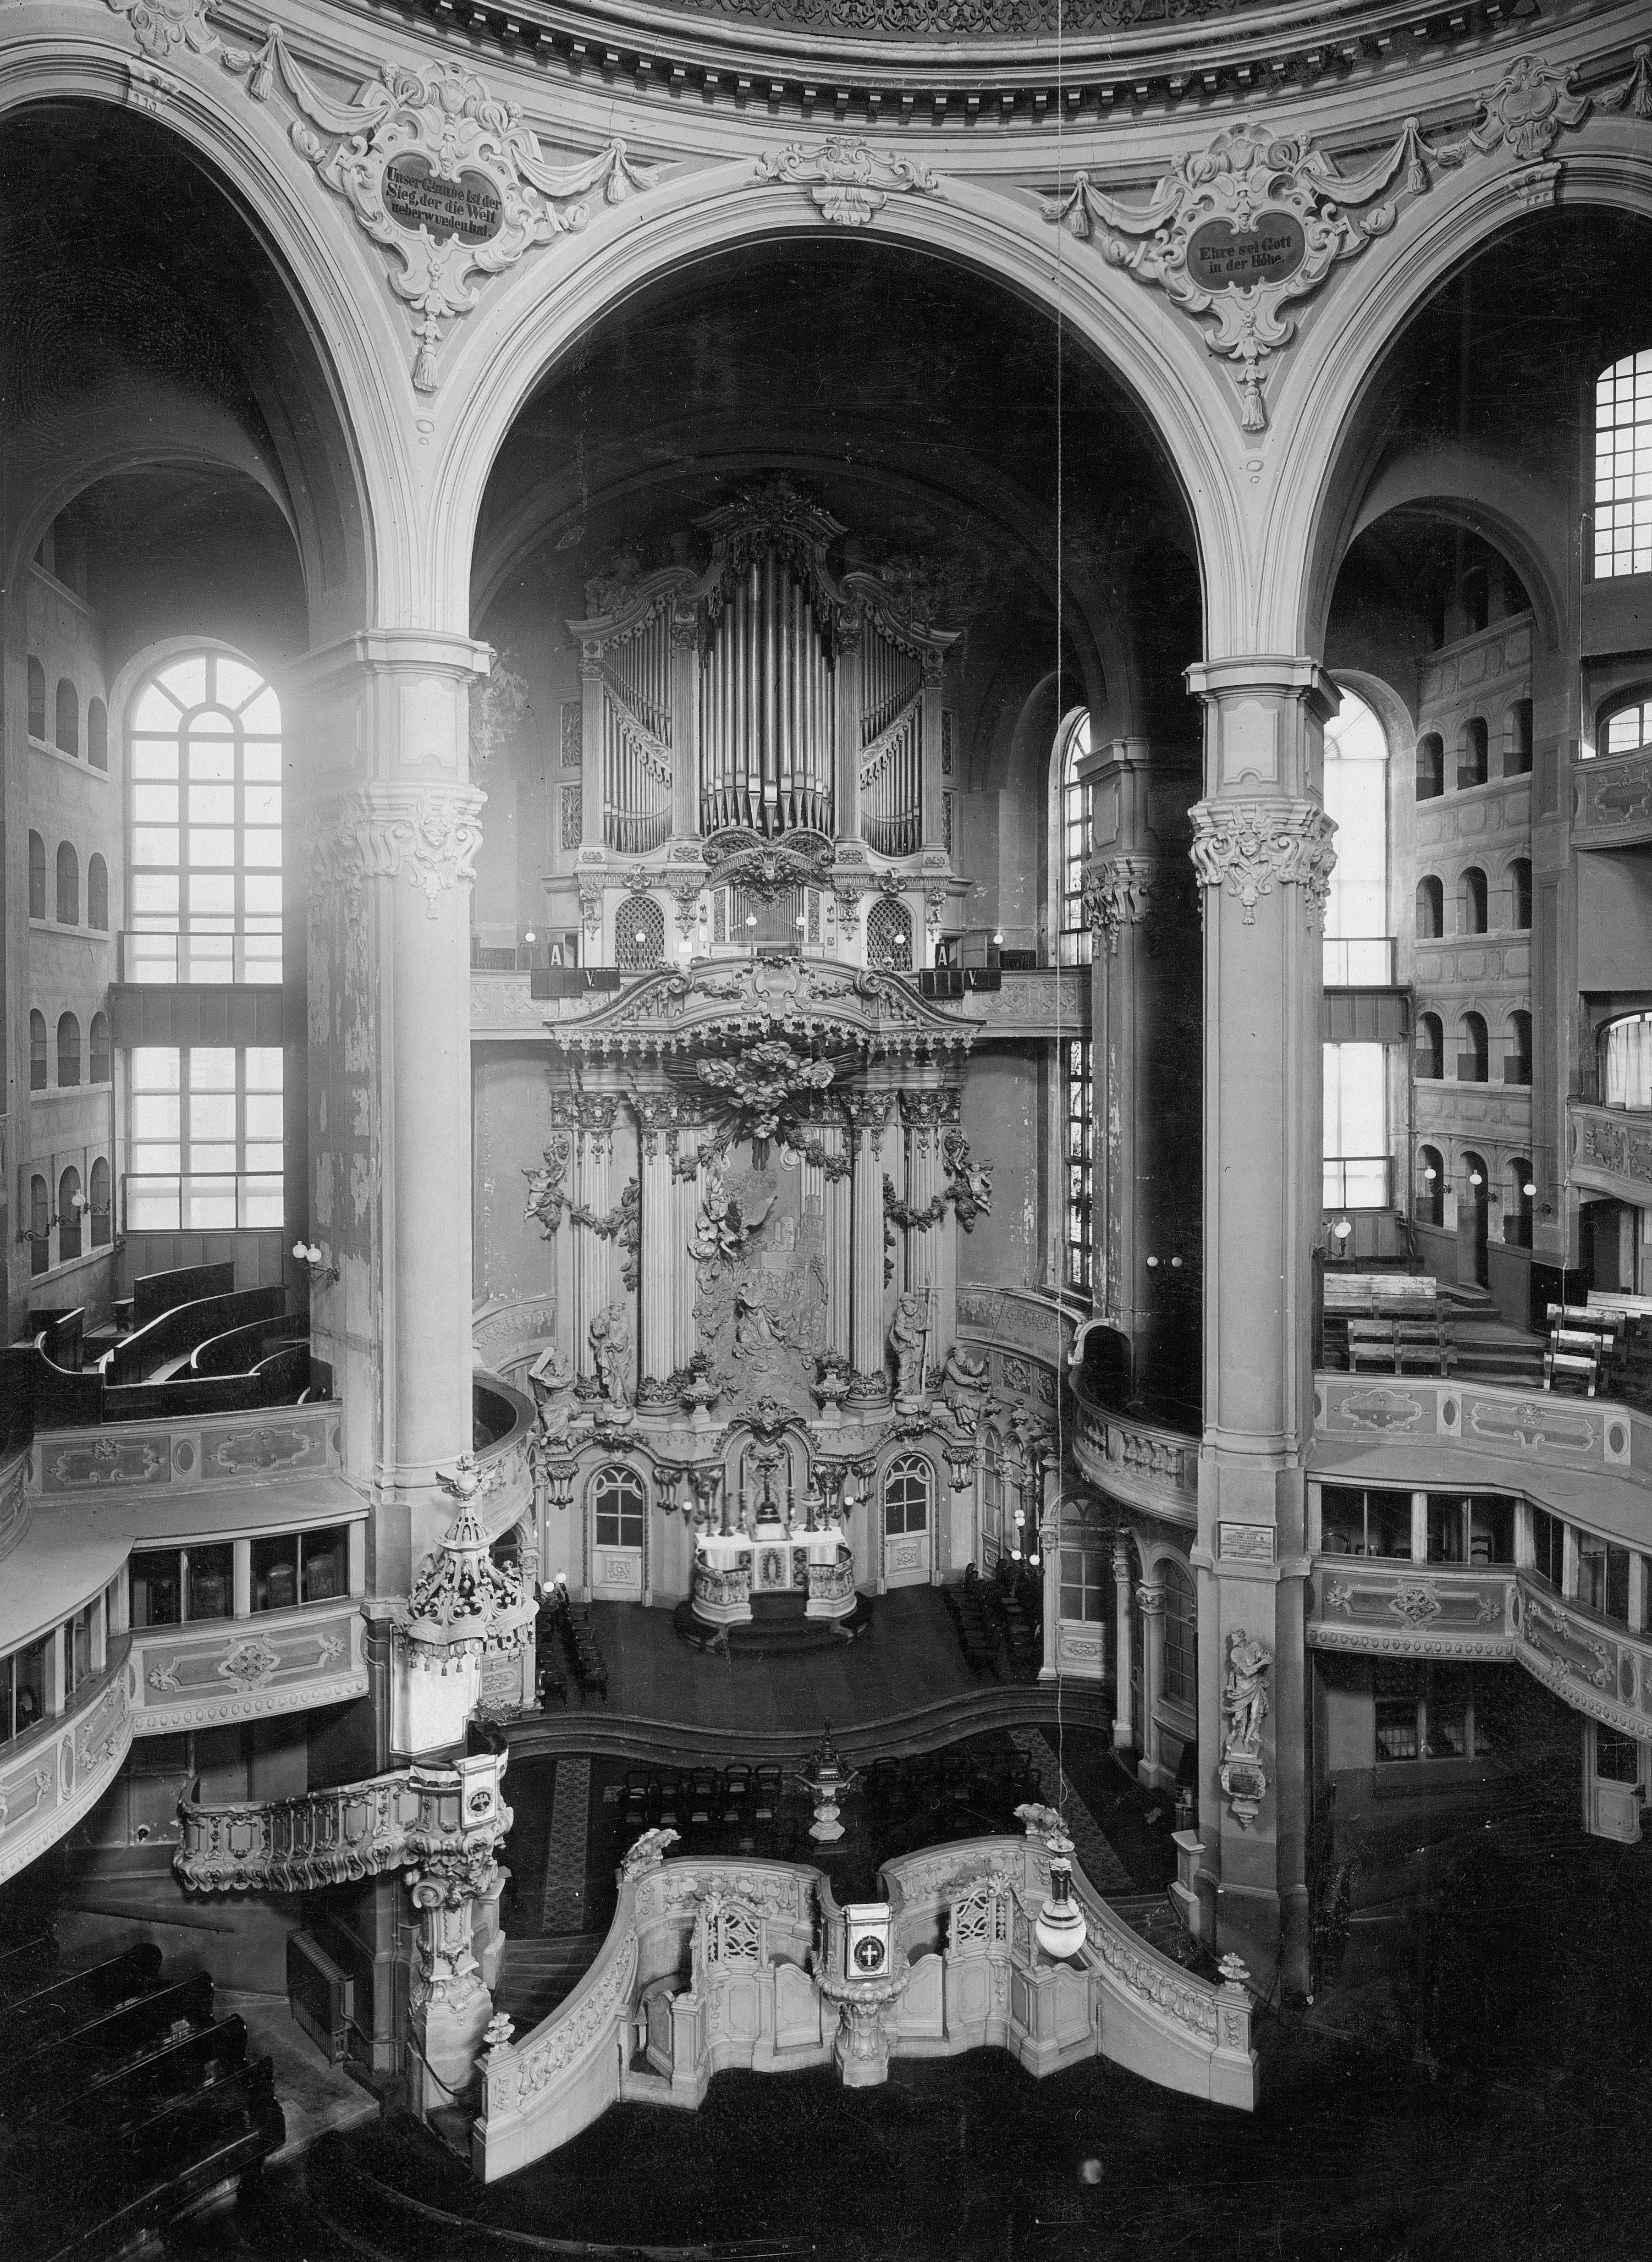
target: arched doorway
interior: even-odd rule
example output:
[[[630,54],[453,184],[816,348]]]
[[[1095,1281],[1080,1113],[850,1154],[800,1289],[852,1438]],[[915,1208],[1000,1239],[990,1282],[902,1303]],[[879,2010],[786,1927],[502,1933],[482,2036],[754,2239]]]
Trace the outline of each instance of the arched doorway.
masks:
[[[1458,1280],[1464,1285],[1487,1286],[1489,1278],[1489,1230],[1490,1192],[1490,1173],[1484,1157],[1472,1150],[1466,1150],[1461,1157],[1457,1209]]]

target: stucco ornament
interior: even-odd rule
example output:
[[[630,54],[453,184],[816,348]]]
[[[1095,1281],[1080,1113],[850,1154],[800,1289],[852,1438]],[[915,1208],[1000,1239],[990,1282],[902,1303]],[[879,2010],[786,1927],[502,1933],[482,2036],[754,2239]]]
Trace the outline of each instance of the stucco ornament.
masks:
[[[810,201],[829,223],[848,227],[866,227],[887,204],[891,193],[936,193],[941,184],[934,173],[916,161],[876,150],[864,142],[837,135],[812,147],[795,142],[780,150],[766,152],[757,162],[755,184],[777,182],[807,188]]]
[[[434,393],[439,383],[439,352],[446,329],[476,306],[481,280],[515,266],[529,249],[586,227],[596,197],[611,207],[650,184],[648,171],[633,164],[618,138],[581,162],[559,168],[549,163],[518,105],[494,96],[477,76],[445,61],[409,68],[386,63],[345,103],[325,95],[292,56],[278,28],[271,28],[249,86],[258,96],[277,78],[300,116],[291,127],[291,140],[328,188],[348,203],[365,234],[400,263],[390,274],[391,288],[408,305],[417,343],[412,375],[416,390]]]
[[[1237,1824],[1245,1830],[1257,1817],[1267,1789],[1267,1778],[1261,1763],[1262,1727],[1271,1705],[1266,1679],[1273,1662],[1272,1651],[1242,1628],[1234,1628],[1227,1637],[1227,1665],[1223,1690],[1223,1760],[1218,1776]]]
[[[1129,204],[1096,187],[1086,172],[1076,173],[1071,188],[1042,201],[1043,217],[1086,241],[1099,233],[1104,259],[1164,292],[1189,318],[1210,320],[1208,348],[1233,365],[1242,429],[1257,433],[1267,428],[1263,391],[1268,359],[1295,338],[1298,322],[1290,307],[1318,289],[1339,263],[1355,256],[1395,226],[1400,190],[1420,196],[1431,187],[1427,150],[1415,118],[1407,118],[1393,147],[1362,171],[1345,176],[1307,133],[1277,135],[1257,125],[1225,128],[1205,148],[1178,158],[1145,205]]]
[[[1243,924],[1254,926],[1256,904],[1280,884],[1297,884],[1307,897],[1310,926],[1321,933],[1335,854],[1331,840],[1337,826],[1317,803],[1280,799],[1277,801],[1201,801],[1190,812],[1194,832],[1189,853],[1200,881],[1205,887],[1222,888],[1243,906]]]
[[[487,796],[471,785],[412,786],[370,783],[317,814],[312,855],[312,880],[344,889],[352,918],[358,910],[362,885],[366,879],[394,876],[403,871],[424,897],[427,918],[436,918],[443,894],[474,883],[475,861],[483,837],[479,815]]]
[[[1439,146],[1433,153],[1442,164],[1459,164],[1475,150],[1487,155],[1503,146],[1520,162],[1531,163],[1547,155],[1562,128],[1576,128],[1588,118],[1591,106],[1588,97],[1573,97],[1569,90],[1574,70],[1558,69],[1526,54],[1513,58],[1496,88],[1481,102],[1482,119],[1462,142]]]
[[[732,1061],[708,1055],[696,1064],[701,1082],[726,1096],[738,1118],[737,1135],[761,1143],[774,1139],[795,1113],[797,1102],[805,1095],[824,1090],[833,1081],[833,1067],[829,1062],[801,1056],[785,1041],[773,1039],[750,1047]]]

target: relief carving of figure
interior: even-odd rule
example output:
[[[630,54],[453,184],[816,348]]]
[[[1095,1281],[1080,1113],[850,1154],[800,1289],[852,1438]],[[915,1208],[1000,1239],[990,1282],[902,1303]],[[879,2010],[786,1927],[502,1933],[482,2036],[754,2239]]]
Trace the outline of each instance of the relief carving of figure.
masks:
[[[908,1291],[899,1295],[888,1340],[896,1362],[896,1393],[898,1398],[918,1403],[923,1394],[927,1335],[929,1324],[927,1299],[921,1293]]]
[[[988,1363],[985,1357],[976,1358],[956,1343],[949,1350],[942,1372],[942,1390],[947,1403],[961,1429],[973,1435],[989,1393]]]
[[[617,1305],[610,1305],[594,1317],[589,1325],[589,1339],[601,1394],[610,1407],[629,1408],[631,1402],[630,1387],[625,1372],[631,1349],[631,1333],[624,1310]]]
[[[1228,1636],[1228,1668],[1223,1688],[1224,1756],[1254,1758],[1259,1754],[1262,1725],[1270,1707],[1266,1676],[1273,1662],[1272,1652],[1242,1629],[1235,1629]]]

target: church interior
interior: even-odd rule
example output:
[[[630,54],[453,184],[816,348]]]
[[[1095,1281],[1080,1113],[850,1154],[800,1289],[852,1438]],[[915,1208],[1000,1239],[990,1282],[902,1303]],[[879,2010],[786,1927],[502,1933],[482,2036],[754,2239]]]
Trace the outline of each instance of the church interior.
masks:
[[[1223,0],[16,0],[0,34],[0,702],[7,1329],[0,1372],[0,2228],[18,2257],[783,2256],[1638,2254],[1652,1746],[1652,54],[1630,1]]]

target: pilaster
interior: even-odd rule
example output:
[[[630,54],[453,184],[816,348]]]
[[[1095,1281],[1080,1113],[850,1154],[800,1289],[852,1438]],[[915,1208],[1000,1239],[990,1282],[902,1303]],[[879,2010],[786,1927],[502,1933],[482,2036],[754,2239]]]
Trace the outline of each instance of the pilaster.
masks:
[[[895,1094],[890,1087],[869,1085],[842,1095],[848,1120],[852,1160],[851,1341],[850,1354],[857,1394],[881,1398],[887,1394],[884,1253],[885,1220],[883,1182],[895,1145],[890,1129]]]

